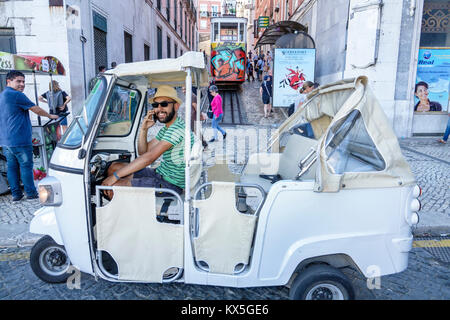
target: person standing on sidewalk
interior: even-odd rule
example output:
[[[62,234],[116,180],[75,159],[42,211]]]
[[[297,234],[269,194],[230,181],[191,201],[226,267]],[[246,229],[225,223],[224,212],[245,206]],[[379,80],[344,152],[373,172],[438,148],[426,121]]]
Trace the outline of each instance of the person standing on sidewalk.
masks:
[[[271,101],[270,101],[272,97],[272,84],[271,79],[268,75],[264,75],[264,80],[261,85],[260,90],[261,97],[264,105],[264,118],[271,116]]]
[[[450,134],[450,114],[449,112],[448,117],[449,115],[447,125],[443,138],[438,140],[438,142],[445,144],[447,141]]]
[[[211,143],[217,140],[217,131],[221,131],[224,140],[226,137],[226,131],[222,129],[219,125],[219,122],[222,120],[223,116],[222,99],[218,92],[218,87],[214,85],[209,88],[210,93],[213,97],[213,99],[211,103],[212,110],[213,112],[212,127],[214,130],[214,134],[213,138],[209,141]]]
[[[11,190],[14,202],[23,199],[23,194],[20,186],[19,179],[21,179],[28,199],[34,199],[38,198],[38,193],[34,185],[33,170],[32,126],[29,115],[29,110],[40,116],[44,116],[51,119],[58,119],[58,115],[51,115],[28,99],[23,92],[25,87],[25,77],[22,72],[13,70],[8,73],[6,77],[6,87],[0,95],[0,145],[2,145],[4,154],[7,160],[7,177]]]
[[[49,107],[50,114],[54,114],[59,115],[68,111],[67,104],[71,101],[71,97],[64,91],[60,87],[57,81],[53,80],[51,84],[49,84],[49,90],[41,95],[38,99],[43,103],[47,103]],[[57,140],[59,141],[62,136],[62,134],[66,131],[68,122],[66,117],[60,123],[57,129]],[[53,91],[51,90],[53,86]]]

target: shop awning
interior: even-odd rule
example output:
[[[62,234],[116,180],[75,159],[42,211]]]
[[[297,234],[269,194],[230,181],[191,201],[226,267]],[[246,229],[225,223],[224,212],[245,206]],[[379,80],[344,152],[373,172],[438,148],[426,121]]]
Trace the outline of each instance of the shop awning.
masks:
[[[50,56],[37,56],[17,54],[13,54],[6,52],[0,51],[0,73],[6,73],[12,70],[17,70],[26,73],[46,74],[61,75],[65,75],[66,73],[64,67],[60,61],[56,57]]]
[[[255,49],[260,46],[267,45],[274,45],[277,40],[281,37],[287,34],[293,34],[299,32],[307,32],[307,28],[301,24],[297,22],[293,21],[281,21],[269,26],[264,32],[256,44]]]

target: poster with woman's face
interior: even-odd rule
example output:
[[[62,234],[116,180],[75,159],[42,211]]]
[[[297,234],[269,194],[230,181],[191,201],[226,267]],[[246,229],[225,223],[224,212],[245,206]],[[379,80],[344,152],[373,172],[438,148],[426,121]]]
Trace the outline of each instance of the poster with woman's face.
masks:
[[[449,103],[450,81],[450,48],[438,49],[424,48],[420,48],[419,53],[415,92],[415,111],[419,112],[442,111],[447,112]],[[442,110],[438,110],[440,105]]]

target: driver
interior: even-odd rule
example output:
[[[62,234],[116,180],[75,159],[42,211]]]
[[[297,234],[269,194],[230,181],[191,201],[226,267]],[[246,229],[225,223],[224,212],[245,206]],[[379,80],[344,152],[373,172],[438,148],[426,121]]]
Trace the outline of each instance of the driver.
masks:
[[[108,170],[108,177],[103,181],[102,185],[107,186],[122,186],[166,188],[181,194],[185,186],[184,138],[185,136],[185,124],[183,120],[178,117],[178,110],[182,102],[178,97],[175,89],[166,85],[161,84],[151,102],[153,109],[148,112],[142,124],[139,135],[138,144],[138,151],[139,157],[128,164],[122,163],[113,163]],[[156,120],[165,124],[159,131],[155,138],[147,143],[147,137],[148,129],[155,125]],[[160,166],[156,169],[146,168],[162,155],[162,160]],[[190,135],[191,141],[191,148],[194,142],[194,137],[191,131]],[[106,193],[111,199],[113,194],[111,190]]]

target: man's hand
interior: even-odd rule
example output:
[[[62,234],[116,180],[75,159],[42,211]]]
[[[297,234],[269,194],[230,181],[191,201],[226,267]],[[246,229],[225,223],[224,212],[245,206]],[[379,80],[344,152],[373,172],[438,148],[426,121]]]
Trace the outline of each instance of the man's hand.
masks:
[[[153,116],[155,115],[155,111],[154,110],[150,110],[145,117],[142,125],[142,129],[146,130],[155,125],[155,120],[154,122]]]
[[[112,175],[108,177],[102,182],[103,187],[104,186],[113,186],[118,180],[114,177],[116,176]],[[103,192],[107,197],[110,201],[112,199],[114,194],[112,190],[102,190]]]
[[[118,180],[114,177],[116,176],[112,175],[108,177],[102,182],[103,187],[104,186],[113,186]]]
[[[49,117],[50,119],[54,119],[55,120],[59,118],[59,116],[58,115],[50,114]]]

